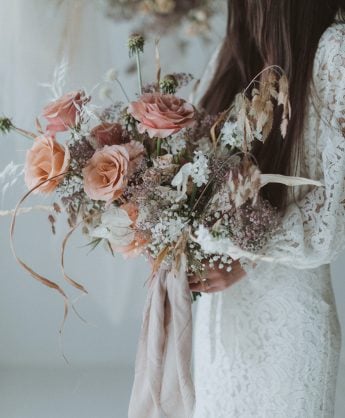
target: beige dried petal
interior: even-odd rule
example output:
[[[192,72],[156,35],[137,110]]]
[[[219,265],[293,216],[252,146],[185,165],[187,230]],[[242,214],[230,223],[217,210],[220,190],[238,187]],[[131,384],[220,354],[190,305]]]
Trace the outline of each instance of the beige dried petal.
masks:
[[[290,96],[289,95],[289,87],[288,80],[285,74],[280,78],[279,83],[279,87],[278,104],[284,104],[286,101],[286,97]]]
[[[288,123],[289,123],[288,119],[284,118],[281,123],[280,129],[281,131],[282,137],[285,138],[287,134]]]
[[[261,183],[261,173],[259,169],[249,161],[247,160],[242,163],[242,165],[236,169],[232,170],[229,175],[228,186],[230,200],[234,203],[235,207],[239,207],[251,198],[255,204],[257,199]]]

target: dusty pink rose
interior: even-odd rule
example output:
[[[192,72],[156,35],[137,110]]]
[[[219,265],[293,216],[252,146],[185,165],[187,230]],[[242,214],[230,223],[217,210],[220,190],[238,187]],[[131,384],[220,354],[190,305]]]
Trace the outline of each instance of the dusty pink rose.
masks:
[[[82,107],[89,99],[85,95],[84,91],[74,91],[66,94],[60,98],[44,107],[42,114],[44,118],[48,120],[47,131],[53,134],[57,132],[67,131],[70,128],[74,127],[78,124],[80,112]]]
[[[137,256],[143,251],[144,247],[148,242],[147,236],[146,238],[143,233],[139,231],[135,232],[133,241],[129,244],[124,246],[112,246],[113,250],[122,254],[125,258],[129,258]],[[138,207],[131,203],[126,203],[121,206],[121,209],[124,209],[127,213],[130,219],[133,223],[132,228],[136,229],[136,223],[138,218],[139,212]]]
[[[163,95],[159,93],[148,93],[141,96],[140,100],[136,102],[132,102],[129,106],[128,111],[134,118],[140,122],[138,126],[139,132],[142,133],[147,132],[151,138],[156,137],[161,138],[165,138],[173,134],[178,132],[183,128],[193,127],[195,120],[195,111],[193,106],[184,100],[173,95]]]
[[[121,145],[122,141],[123,130],[121,125],[117,123],[112,123],[104,122],[94,127],[91,131],[91,137],[95,142],[97,147],[102,147],[106,145]]]
[[[24,173],[25,171],[25,182],[28,188],[31,189],[52,177],[60,175],[67,171],[70,159],[70,155],[67,147],[61,146],[52,136],[40,136],[35,139],[33,147],[27,152]],[[64,177],[60,176],[38,187],[33,193],[52,193],[57,187]]]
[[[106,146],[96,151],[83,170],[84,182],[84,190],[89,197],[94,200],[102,200],[109,203],[115,200],[121,196],[126,185],[129,177],[136,171],[140,164],[143,157],[144,151],[143,145],[136,141],[132,141],[123,145],[118,145]]]
[[[111,146],[106,146],[103,148],[96,151],[83,170],[84,182],[84,190],[89,197],[94,200],[102,200],[109,203],[115,200],[121,196],[127,183],[128,172],[130,159],[128,151],[124,146],[118,145],[113,145]]]

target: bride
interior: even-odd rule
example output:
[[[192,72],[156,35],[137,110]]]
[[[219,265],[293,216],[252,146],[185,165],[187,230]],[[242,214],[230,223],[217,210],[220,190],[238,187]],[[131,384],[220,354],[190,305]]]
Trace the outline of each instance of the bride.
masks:
[[[218,113],[229,107],[235,98],[264,67],[277,64],[286,71],[290,80],[292,115],[287,137],[283,140],[277,123],[268,141],[263,144],[257,141],[254,152],[263,173],[297,174],[314,179],[321,179],[326,187],[291,194],[284,187],[270,186],[264,190],[265,197],[282,210],[284,231],[274,238],[266,252],[275,259],[274,263],[260,262],[254,266],[247,260],[238,263],[230,274],[220,269],[208,272],[207,280],[194,277],[189,281],[191,290],[205,292],[198,304],[195,335],[195,350],[196,418],[331,418],[334,414],[334,402],[340,345],[340,331],[331,284],[329,264],[345,246],[345,27],[342,15],[345,11],[345,0],[229,0],[229,15],[227,32],[209,88],[202,100],[202,104],[209,112]]]

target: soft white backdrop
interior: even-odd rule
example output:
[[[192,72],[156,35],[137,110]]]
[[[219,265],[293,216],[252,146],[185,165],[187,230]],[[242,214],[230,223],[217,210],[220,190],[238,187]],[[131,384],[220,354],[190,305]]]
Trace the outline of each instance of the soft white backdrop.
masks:
[[[62,359],[58,336],[63,310],[62,301],[58,296],[29,277],[13,260],[8,243],[9,218],[0,218],[0,418],[121,418],[126,416],[136,346],[145,294],[144,282],[148,274],[148,268],[142,259],[124,263],[120,257],[114,259],[100,248],[89,254],[82,237],[77,233],[69,245],[66,263],[69,274],[87,287],[89,295],[77,301],[78,310],[89,323],[83,324],[72,313],[65,327],[63,345],[71,366],[66,365]],[[83,87],[90,91],[109,68],[114,67],[118,70],[131,95],[135,90],[136,77],[124,73],[129,61],[125,44],[131,26],[127,23],[115,23],[105,18],[94,0],[0,0],[0,114],[14,115],[18,125],[30,129],[43,104],[50,98],[50,92],[38,84],[51,80],[54,67],[65,57],[69,60],[69,70],[66,89]],[[57,236],[52,236],[46,214],[41,212],[20,216],[17,227],[16,242],[19,254],[37,270],[62,284],[59,266],[59,253],[66,226],[62,218],[57,224]],[[161,41],[162,64],[168,72],[185,70],[200,77],[219,39],[216,35],[213,42],[207,46],[195,40],[191,43],[185,56],[179,54],[175,39],[171,37]],[[0,172],[10,160],[20,164],[30,143],[26,140],[14,135],[1,139]],[[345,259],[340,259],[334,266],[334,284],[341,321],[345,327],[345,279],[344,275]],[[25,189],[19,180],[0,200],[0,209],[11,209]],[[145,78],[150,81],[154,73],[154,52],[152,41],[147,48]],[[343,417],[345,412],[344,400],[345,386],[343,377],[339,381],[338,418]],[[217,31],[221,33],[224,17],[217,20]],[[41,203],[40,198],[30,199],[30,204]]]

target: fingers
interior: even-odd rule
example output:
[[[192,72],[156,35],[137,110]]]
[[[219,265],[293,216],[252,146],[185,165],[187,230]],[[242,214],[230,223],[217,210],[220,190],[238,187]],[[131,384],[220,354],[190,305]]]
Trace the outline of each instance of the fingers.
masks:
[[[209,293],[213,293],[223,291],[243,278],[246,274],[241,265],[239,261],[235,261],[231,266],[232,268],[230,272],[229,272],[224,269],[215,268],[217,269],[208,269],[205,273],[206,278],[207,276],[207,281],[202,281],[202,279],[195,275],[190,275],[189,280],[190,290],[194,292]]]
[[[189,274],[191,275],[188,275],[188,281],[190,284],[194,284],[199,283],[201,279],[199,279],[201,278],[193,274]]]

